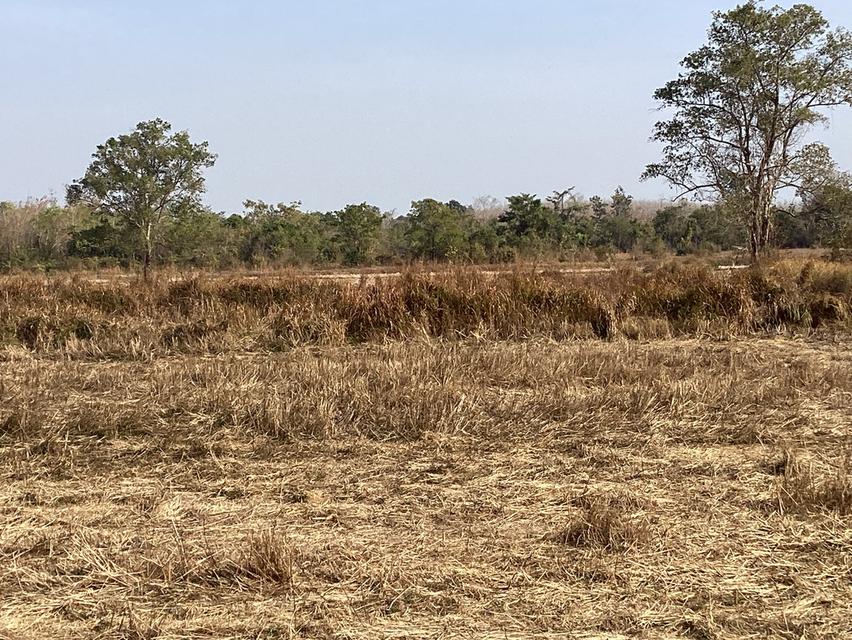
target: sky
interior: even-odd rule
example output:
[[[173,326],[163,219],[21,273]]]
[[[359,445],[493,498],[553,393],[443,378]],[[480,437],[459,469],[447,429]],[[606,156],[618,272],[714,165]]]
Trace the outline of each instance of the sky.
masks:
[[[53,194],[61,198],[66,185],[83,174],[97,143],[132,129],[138,121],[161,117],[197,141],[207,140],[219,159],[207,175],[206,203],[219,212],[240,212],[243,200],[301,201],[308,210],[333,210],[362,200],[404,214],[413,200],[428,197],[466,202],[485,194],[501,197],[522,192],[545,194],[575,185],[581,195],[610,194],[618,184],[639,199],[671,198],[674,194],[663,182],[638,180],[645,165],[658,159],[660,150],[648,139],[658,118],[652,91],[677,75],[679,59],[704,43],[712,11],[734,6],[701,0],[595,0],[243,0],[0,0],[0,200],[19,200]],[[832,113],[830,129],[815,132],[815,138],[829,145],[840,167],[852,170],[852,108]],[[836,26],[852,27],[852,1],[816,0],[812,3]]]

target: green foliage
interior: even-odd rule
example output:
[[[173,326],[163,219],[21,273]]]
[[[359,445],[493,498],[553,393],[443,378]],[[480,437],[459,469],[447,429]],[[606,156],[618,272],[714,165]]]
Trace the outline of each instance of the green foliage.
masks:
[[[156,251],[161,259],[176,264],[197,267],[219,267],[232,266],[237,262],[240,240],[239,232],[226,224],[220,215],[207,210],[201,210],[188,213],[167,222],[162,234],[161,242]]]
[[[247,200],[244,204],[246,211],[245,239],[242,244],[241,257],[247,262],[254,264],[268,262],[295,265],[323,262],[329,255],[324,251],[331,248],[331,235],[332,223],[324,216],[320,214],[302,212],[300,202],[271,204],[260,201]]]
[[[348,205],[334,214],[334,222],[336,229],[336,237],[344,263],[351,266],[371,263],[374,259],[378,243],[383,217],[379,208],[365,203]]]
[[[724,206],[718,205],[691,206],[684,201],[659,210],[652,221],[653,233],[671,249],[680,255],[702,250],[727,250],[743,245],[745,241],[745,231],[736,216],[731,216]]]
[[[573,194],[573,188],[554,191],[545,201],[528,192],[510,196],[504,201],[480,196],[471,207],[456,200],[444,202],[428,198],[412,202],[409,214],[395,218],[366,203],[352,204],[330,213],[303,211],[300,202],[271,204],[258,200],[245,200],[243,214],[219,215],[202,206],[203,170],[216,160],[205,144],[192,144],[185,132],[171,134],[168,122],[154,120],[139,124],[134,132],[111,139],[99,147],[85,176],[70,186],[65,207],[48,198],[17,204],[0,202],[0,268],[46,268],[83,265],[130,265],[141,258],[147,270],[150,260],[181,266],[226,268],[241,265],[400,264],[413,261],[507,262],[516,259],[560,260],[575,255],[578,249],[592,249],[601,259],[614,251],[659,253],[666,247],[679,253],[733,247],[745,243],[741,212],[749,205],[736,191],[713,206],[678,204],[659,210],[650,225],[620,185],[608,200],[597,196],[584,203]],[[781,243],[791,246],[849,246],[852,177],[839,171],[820,145],[809,145],[796,158],[801,205],[775,214]]]
[[[430,199],[414,202],[411,214],[395,218],[382,215],[378,208],[361,202],[331,213],[303,212],[299,202],[270,204],[260,201],[246,201],[244,214],[224,216],[199,207],[164,219],[152,247],[151,259],[178,266],[213,267],[343,264],[347,265],[398,264],[418,260],[488,263],[527,259],[561,260],[580,249],[591,249],[601,257],[615,251],[658,253],[666,249],[682,254],[740,247],[746,243],[746,232],[734,201],[700,206],[683,201],[660,209],[649,224],[636,218],[630,196],[618,188],[611,199],[592,198],[588,204],[574,202],[558,211],[529,193],[510,197],[506,210],[498,217],[478,217],[461,204]],[[49,199],[20,204],[0,203],[0,268],[48,268],[89,264],[130,266],[139,256],[138,230],[104,213],[93,213],[83,205],[61,207]],[[822,246],[843,248],[849,245],[852,192],[847,175],[837,172],[804,195],[801,204],[775,212],[778,243],[790,247]]]
[[[616,216],[626,217],[630,215],[633,200],[633,196],[626,194],[621,186],[618,186],[611,198],[611,207],[612,213]]]
[[[644,233],[643,225],[632,217],[632,207],[633,197],[625,193],[622,186],[618,186],[612,195],[609,203],[605,203],[598,195],[590,198],[593,221],[591,232],[592,244],[596,246],[611,247],[622,252],[632,251]]]
[[[506,210],[499,218],[502,228],[510,235],[516,238],[523,238],[529,236],[546,237],[552,228],[552,217],[547,209],[542,205],[542,201],[534,195],[526,194],[507,197],[508,205]]]
[[[691,193],[700,198],[736,202],[749,226],[749,241],[754,257],[768,245],[772,229],[772,208],[777,192],[802,183],[801,163],[812,150],[799,145],[803,133],[812,125],[826,121],[821,109],[852,103],[852,34],[841,29],[831,30],[820,12],[808,5],[798,4],[787,10],[774,6],[767,9],[752,0],[726,12],[715,13],[706,44],[682,60],[682,72],[654,94],[663,107],[675,112],[670,119],[656,124],[654,139],[664,145],[662,161],[648,166],[643,178],[663,177],[685,195]]]
[[[133,132],[108,139],[104,144],[98,146],[85,175],[67,188],[67,201],[71,204],[85,203],[118,226],[135,229],[138,233],[139,246],[144,255],[145,275],[151,258],[155,242],[164,222],[186,215],[200,208],[200,196],[204,190],[203,169],[211,167],[217,158],[208,150],[208,143],[192,144],[187,132],[170,133],[172,125],[160,119],[139,123]]]
[[[473,218],[469,211],[457,203],[445,204],[433,199],[425,199],[412,202],[411,211],[408,217],[405,232],[405,236],[410,248],[411,256],[418,259],[439,260],[457,259],[467,256],[469,233],[473,223]]]

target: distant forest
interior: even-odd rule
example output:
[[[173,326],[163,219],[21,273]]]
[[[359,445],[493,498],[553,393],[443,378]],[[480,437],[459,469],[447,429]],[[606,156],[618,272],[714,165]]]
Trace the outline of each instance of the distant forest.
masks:
[[[743,218],[721,204],[700,205],[683,201],[666,205],[635,201],[620,188],[608,198],[579,199],[562,190],[544,199],[528,194],[513,195],[504,201],[484,196],[471,204],[424,199],[412,203],[409,214],[395,217],[367,203],[349,205],[335,212],[304,211],[299,202],[274,204],[247,200],[243,213],[227,215],[201,208],[170,217],[157,229],[151,260],[156,264],[214,268],[328,265],[359,266],[401,264],[419,261],[490,263],[524,260],[569,260],[589,251],[601,259],[612,253],[691,254],[743,248],[748,243]],[[84,204],[65,205],[49,198],[20,203],[0,202],[0,265],[1,269],[127,266],[143,262],[137,230],[96,213]],[[848,185],[794,206],[775,208],[775,245],[779,247],[816,247],[835,248],[849,245],[852,214],[852,189]]]
[[[569,260],[584,254],[601,258],[616,252],[689,254],[742,248],[748,243],[743,216],[721,204],[700,205],[684,201],[668,204],[636,202],[619,187],[610,197],[575,198],[570,191],[556,191],[547,199],[524,193],[504,200],[482,196],[471,204],[425,199],[413,202],[409,213],[394,217],[367,203],[353,204],[331,212],[304,211],[299,202],[274,204],[248,200],[241,214],[224,215],[201,207],[170,216],[156,229],[151,260],[156,264],[215,268],[328,265],[366,266],[435,261],[498,263],[524,259]],[[144,260],[137,229],[100,214],[83,203],[69,205],[48,198],[20,203],[0,202],[0,268],[78,268],[134,265]],[[774,246],[837,248],[850,245],[852,210],[852,186],[835,186],[803,202],[775,209]]]

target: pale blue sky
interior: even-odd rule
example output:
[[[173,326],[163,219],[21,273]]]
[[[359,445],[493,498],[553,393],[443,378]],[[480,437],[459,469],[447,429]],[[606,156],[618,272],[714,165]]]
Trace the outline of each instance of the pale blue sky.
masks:
[[[0,201],[64,193],[64,185],[83,173],[95,145],[147,118],[161,117],[209,143],[220,159],[208,175],[208,203],[217,210],[239,211],[245,198],[279,201],[302,200],[307,208],[327,210],[363,200],[403,213],[412,199],[431,197],[469,201],[483,193],[501,197],[522,191],[546,194],[558,187],[576,185],[584,195],[609,194],[618,183],[638,197],[653,199],[672,195],[664,183],[639,183],[644,165],[658,158],[648,138],[657,115],[650,94],[677,73],[677,61],[703,43],[712,10],[735,5],[703,0],[596,1],[518,0],[351,0],[276,1],[171,0],[0,0]],[[836,111],[831,130],[818,133],[843,168],[852,168],[852,112]],[[852,28],[852,1],[818,0],[813,3],[835,24]]]

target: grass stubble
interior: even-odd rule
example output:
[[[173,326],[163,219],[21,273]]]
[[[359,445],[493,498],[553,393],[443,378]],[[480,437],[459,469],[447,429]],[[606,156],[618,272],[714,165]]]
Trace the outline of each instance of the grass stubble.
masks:
[[[771,284],[702,284],[690,293],[687,276],[627,274],[619,284],[541,279],[471,284],[467,275],[448,282],[340,286],[323,283],[166,283],[141,293],[69,280],[51,284],[19,277],[0,282],[4,345],[0,351],[0,638],[619,638],[845,638],[852,634],[852,349],[848,327],[849,281],[841,269],[818,265],[765,276]]]

